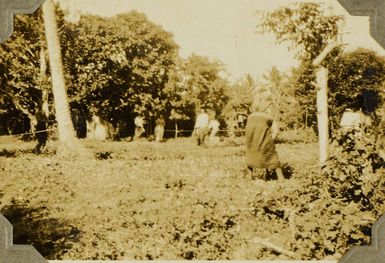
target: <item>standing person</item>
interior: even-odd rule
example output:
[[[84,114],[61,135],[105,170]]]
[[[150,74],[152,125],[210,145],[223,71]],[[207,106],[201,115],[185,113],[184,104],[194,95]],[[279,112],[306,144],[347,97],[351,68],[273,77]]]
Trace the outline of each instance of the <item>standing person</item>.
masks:
[[[154,130],[155,135],[155,139],[158,143],[159,142],[163,141],[164,131],[165,122],[163,117],[161,115],[156,121],[155,132]]]
[[[207,113],[206,113],[204,109],[201,109],[199,114],[197,116],[196,122],[194,127],[194,131],[197,138],[197,144],[200,145],[204,144],[204,142],[205,138],[209,131],[209,127],[208,129],[209,123],[209,117]]]
[[[36,132],[36,139],[38,140],[38,144],[36,145],[35,150],[34,150],[36,154],[41,154],[42,150],[46,145],[48,138],[48,133],[47,129],[49,121],[48,117],[45,112],[41,109],[38,109],[36,113],[36,121],[37,119],[36,129],[35,134]]]
[[[215,142],[215,137],[219,130],[220,124],[218,120],[214,117],[214,118],[210,120],[209,127],[210,131],[211,129],[210,138],[210,144],[214,144]]]
[[[140,115],[138,115],[135,119],[134,121],[135,125],[135,138],[139,138],[145,131],[144,126],[144,120],[142,116]]]
[[[253,170],[254,168],[275,169],[277,175],[279,180],[283,180],[284,178],[279,159],[275,146],[274,141],[279,129],[275,129],[275,124],[273,124],[273,119],[270,114],[261,111],[263,107],[261,107],[259,112],[256,111],[248,116],[246,126],[246,164],[249,170]]]
[[[103,123],[99,116],[95,115],[93,117],[93,121],[95,125],[94,136],[95,139],[102,141],[106,140],[107,136],[107,131],[106,127]]]

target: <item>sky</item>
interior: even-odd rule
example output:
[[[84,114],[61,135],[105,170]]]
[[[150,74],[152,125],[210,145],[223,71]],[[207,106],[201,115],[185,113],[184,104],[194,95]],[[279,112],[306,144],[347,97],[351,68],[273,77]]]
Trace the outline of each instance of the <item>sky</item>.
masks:
[[[193,53],[215,59],[219,59],[225,64],[229,79],[236,80],[249,73],[253,78],[258,79],[268,70],[275,65],[280,70],[285,71],[297,64],[292,52],[288,51],[287,45],[276,45],[273,34],[260,35],[256,34],[256,27],[259,21],[256,11],[270,11],[294,1],[282,0],[154,0],[59,0],[65,2],[64,6],[69,6],[73,14],[86,13],[104,16],[112,16],[116,14],[136,10],[146,14],[149,19],[160,25],[167,31],[173,33],[175,42],[179,45],[181,57],[186,58]],[[369,35],[369,17],[351,17],[336,0],[326,0],[322,2],[328,7],[328,11],[336,15],[344,15],[346,19],[345,32],[343,38],[344,43],[348,44],[347,49],[353,49],[359,46],[375,50],[385,56],[385,50]]]

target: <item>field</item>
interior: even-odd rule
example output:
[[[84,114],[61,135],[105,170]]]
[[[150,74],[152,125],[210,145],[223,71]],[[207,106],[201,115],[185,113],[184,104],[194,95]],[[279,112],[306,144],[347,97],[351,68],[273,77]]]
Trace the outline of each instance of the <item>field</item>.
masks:
[[[361,212],[350,205],[338,208],[337,202],[323,198],[319,183],[322,179],[317,164],[317,143],[278,143],[277,148],[281,160],[285,165],[286,181],[280,182],[269,175],[265,176],[261,172],[251,176],[244,168],[244,148],[241,137],[234,141],[227,139],[217,146],[199,148],[191,138],[182,138],[161,143],[143,141],[131,142],[101,142],[86,140],[80,142],[98,157],[93,160],[68,160],[54,154],[56,143],[50,142],[44,155],[36,155],[31,152],[36,142],[23,142],[11,137],[2,137],[0,147],[0,211],[13,223],[16,243],[31,243],[48,259],[262,259],[338,259],[350,246],[369,243],[370,227],[375,220],[374,214]]]

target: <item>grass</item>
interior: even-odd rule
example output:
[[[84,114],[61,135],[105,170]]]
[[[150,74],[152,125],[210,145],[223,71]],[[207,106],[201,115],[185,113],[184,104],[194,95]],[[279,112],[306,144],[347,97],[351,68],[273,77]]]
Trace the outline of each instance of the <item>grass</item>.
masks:
[[[289,259],[287,255],[275,251],[253,241],[256,237],[268,240],[288,250],[296,251],[295,259],[314,259],[320,256],[306,247],[299,249],[294,236],[301,227],[301,221],[294,223],[288,219],[290,215],[304,216],[301,211],[315,195],[316,187],[311,187],[313,178],[319,176],[317,161],[317,145],[313,143],[278,144],[277,149],[282,162],[291,170],[290,178],[283,183],[260,179],[252,180],[245,169],[244,160],[244,146],[225,142],[221,145],[210,147],[198,147],[190,138],[182,138],[161,143],[149,142],[101,142],[85,140],[79,142],[94,153],[97,158],[88,160],[67,160],[53,154],[57,146],[55,142],[50,142],[46,154],[38,155],[31,153],[35,143],[3,138],[0,145],[0,188],[2,192],[0,207],[12,223],[16,222],[15,237],[21,237],[18,242],[31,241],[41,253],[49,259],[208,259]],[[14,213],[21,208],[30,213],[31,220],[20,221],[20,213]],[[60,222],[51,225],[45,222]],[[313,238],[312,233],[308,233],[309,239]],[[34,233],[39,228],[38,234]]]

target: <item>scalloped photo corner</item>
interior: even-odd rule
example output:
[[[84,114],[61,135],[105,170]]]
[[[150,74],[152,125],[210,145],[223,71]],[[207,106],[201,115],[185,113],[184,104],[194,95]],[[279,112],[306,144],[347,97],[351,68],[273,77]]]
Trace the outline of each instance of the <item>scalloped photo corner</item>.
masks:
[[[370,33],[373,38],[385,49],[385,2],[384,0],[337,0],[351,15],[358,16],[368,16],[370,19]]]
[[[15,14],[32,14],[43,4],[44,0],[0,0],[0,43],[5,41],[12,35],[13,31],[13,20]]]
[[[13,245],[13,227],[5,217],[0,213],[0,263],[48,263],[38,252],[36,249],[29,245]]]
[[[0,216],[0,263],[47,263],[50,259],[80,260],[74,257],[94,258],[98,260],[153,259],[257,259],[289,260],[334,258],[337,263],[385,263],[385,213],[371,227],[371,245],[354,247],[348,250],[350,239],[344,243],[338,238],[360,233],[354,245],[368,237],[370,224],[376,220],[372,214],[358,214],[358,204],[330,204],[331,196],[342,199],[341,189],[332,184],[326,185],[335,192],[325,194],[320,169],[318,140],[307,119],[313,112],[304,111],[303,134],[299,133],[299,121],[286,126],[293,128],[280,139],[277,150],[284,162],[264,173],[243,165],[246,153],[240,134],[245,135],[249,112],[240,107],[248,103],[251,90],[262,83],[245,69],[256,68],[262,72],[261,64],[290,57],[282,50],[269,51],[270,44],[254,47],[250,37],[244,37],[246,24],[237,24],[241,19],[234,20],[229,28],[239,30],[217,42],[214,35],[232,16],[219,16],[206,10],[224,11],[222,6],[192,4],[186,13],[177,18],[171,17],[184,9],[176,2],[185,0],[165,0],[169,5],[156,10],[132,0],[130,10],[122,0],[106,8],[108,0],[90,0],[83,5],[77,0],[62,1],[68,10],[58,16],[61,28],[57,52],[52,52],[52,42],[39,47],[33,36],[14,35],[21,45],[36,43],[26,55],[16,48],[16,52],[8,56],[10,67],[8,91],[0,93],[10,105],[16,104],[14,111],[27,116],[19,130],[13,126],[6,131],[0,117],[0,158],[0,172],[8,173],[0,183],[0,205],[5,207]],[[385,0],[334,0],[335,4],[353,16],[369,16],[369,28],[364,32],[376,46],[385,48]],[[6,42],[21,22],[33,29],[41,25],[39,19],[13,22],[16,14],[33,14],[45,0],[0,0],[0,42]],[[234,73],[232,87],[246,87],[248,94],[224,93],[192,106],[188,103],[191,98],[198,100],[205,96],[188,93],[187,84],[195,93],[201,83],[214,86],[214,95],[221,92],[219,86],[228,83],[216,70],[229,64]],[[196,126],[199,115],[219,130],[221,124],[215,117],[228,114],[235,129],[223,136],[200,134]],[[61,138],[58,115],[63,113],[73,137],[84,139],[68,141],[78,143],[82,151],[70,146],[60,156]],[[328,87],[328,72],[322,63],[338,48],[330,43],[319,56],[317,79]],[[277,82],[288,77],[290,63],[282,63],[285,73],[272,64],[268,74],[261,74],[263,81]],[[193,52],[189,58],[179,57],[179,48],[185,53],[185,46],[191,49],[201,45],[222,58],[212,61]],[[44,244],[18,245],[27,227],[29,236],[43,235]],[[178,44],[188,37],[186,28],[199,19],[207,24],[190,31],[201,38]],[[228,55],[233,47],[246,50],[265,48],[264,52]],[[247,14],[246,10],[228,4],[239,0],[223,0],[223,5],[235,10],[231,15]],[[338,173],[333,171],[339,163],[334,159],[328,175],[345,187]],[[284,101],[282,93],[279,98],[295,115],[285,115],[288,120],[300,112],[293,103]],[[71,104],[63,99],[63,111],[55,111],[57,98],[66,98],[74,96]],[[344,190],[350,197],[367,189],[362,188]],[[153,110],[163,109],[162,114],[143,114],[150,105]],[[359,50],[352,55],[375,57],[371,52]],[[275,94],[271,91],[259,94],[262,101]],[[21,100],[32,91],[37,101]],[[31,138],[39,133],[44,137],[36,136],[37,146],[33,148]],[[195,115],[182,111],[187,104]],[[59,96],[53,92],[55,86],[62,88]],[[33,130],[34,121],[45,126]],[[276,20],[264,25],[273,29]],[[19,73],[28,67],[27,78]],[[273,121],[269,118],[267,130],[272,129]],[[62,44],[69,46],[64,52],[59,52]],[[17,81],[32,82],[27,85],[17,85]],[[239,97],[239,101],[231,102],[230,96]],[[223,106],[229,101],[230,114]],[[278,7],[272,2],[267,11]],[[349,217],[349,224],[342,224],[345,217]],[[258,55],[264,57],[259,61],[252,61]],[[176,92],[173,97],[161,92]],[[151,94],[153,85],[160,88]],[[69,13],[74,20],[66,20]],[[247,23],[256,22],[249,17]],[[293,71],[298,77],[302,72]],[[275,145],[275,137],[269,145]]]
[[[371,245],[367,246],[355,247],[350,250],[342,257],[338,263],[363,263],[361,262],[370,263],[381,263],[385,262],[385,214],[373,225],[372,230]]]

